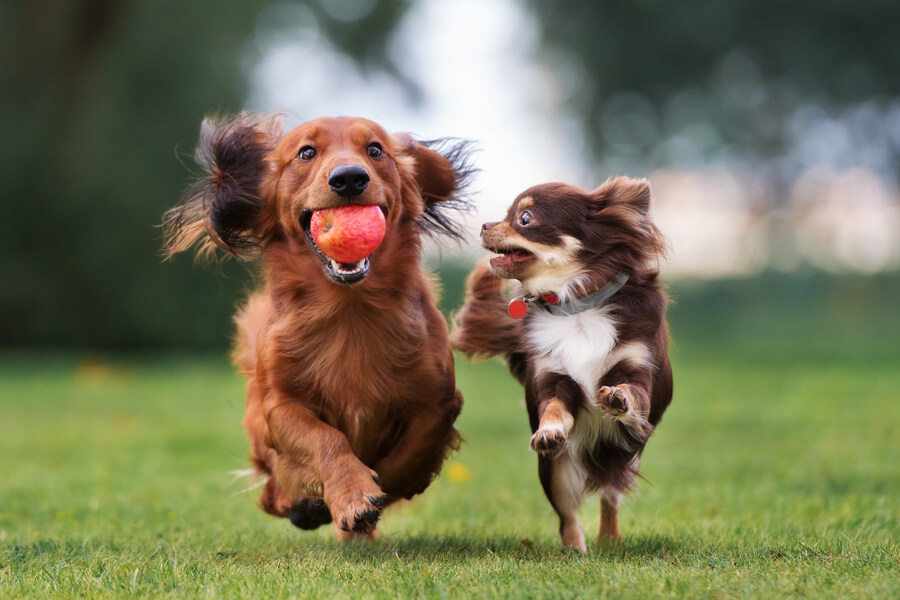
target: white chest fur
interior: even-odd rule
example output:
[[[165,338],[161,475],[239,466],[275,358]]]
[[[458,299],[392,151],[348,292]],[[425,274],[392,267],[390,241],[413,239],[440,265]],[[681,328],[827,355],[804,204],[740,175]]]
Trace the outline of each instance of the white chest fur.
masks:
[[[577,454],[582,444],[592,444],[601,439],[615,443],[620,437],[614,422],[594,401],[599,380],[613,367],[623,361],[647,364],[649,353],[647,347],[640,342],[618,343],[617,323],[611,315],[611,307],[603,306],[572,315],[554,315],[544,311],[536,312],[529,320],[527,327],[527,340],[535,358],[535,364],[538,374],[552,372],[566,375],[573,379],[583,390],[586,402],[575,416],[575,424],[569,436],[569,447],[572,454]],[[626,382],[610,382],[616,384]]]
[[[590,403],[593,399],[598,381],[614,363],[610,363],[617,340],[616,323],[610,315],[610,307],[604,306],[573,315],[554,315],[544,311],[536,312],[528,323],[527,339],[536,359],[537,372],[554,372],[568,375],[581,386]]]

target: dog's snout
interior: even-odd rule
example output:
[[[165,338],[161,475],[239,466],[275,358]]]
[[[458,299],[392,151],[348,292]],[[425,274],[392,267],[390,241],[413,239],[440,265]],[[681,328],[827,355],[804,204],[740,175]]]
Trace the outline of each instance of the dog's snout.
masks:
[[[481,230],[482,235],[484,234],[490,230],[494,227],[500,223],[498,222],[487,222],[482,225],[482,232]]]
[[[368,172],[362,167],[358,165],[343,165],[334,168],[329,174],[328,183],[331,189],[342,197],[349,197],[361,194],[366,188],[370,180]]]

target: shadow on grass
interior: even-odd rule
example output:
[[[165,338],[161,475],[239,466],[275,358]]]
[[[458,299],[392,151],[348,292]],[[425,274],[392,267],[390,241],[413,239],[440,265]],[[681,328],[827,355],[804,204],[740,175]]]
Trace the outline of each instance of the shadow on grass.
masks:
[[[239,563],[258,562],[260,555],[269,553],[272,558],[295,561],[330,559],[361,564],[391,560],[399,560],[403,562],[494,559],[538,563],[562,560],[573,561],[609,561],[644,562],[649,559],[674,560],[703,551],[694,544],[663,536],[651,536],[629,537],[621,542],[588,542],[588,551],[585,555],[573,549],[563,547],[559,541],[533,541],[510,536],[481,539],[459,535],[438,536],[429,535],[378,539],[375,543],[357,542],[347,544],[334,540],[319,540],[309,544],[298,543],[298,547],[285,553],[283,549],[262,548],[256,549],[245,548],[234,552],[218,552],[214,558]]]

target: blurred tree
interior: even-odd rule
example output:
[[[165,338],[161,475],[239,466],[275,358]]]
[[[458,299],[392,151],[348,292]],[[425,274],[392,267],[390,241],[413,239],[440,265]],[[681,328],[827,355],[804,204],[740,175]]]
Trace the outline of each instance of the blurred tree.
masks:
[[[333,46],[355,58],[366,69],[383,69],[416,90],[390,58],[388,41],[413,2],[409,0],[222,0],[5,0],[0,3],[0,116],[5,143],[0,148],[0,245],[0,347],[201,348],[224,345],[231,329],[223,326],[252,275],[234,260],[215,270],[194,268],[186,255],[167,265],[159,264],[160,231],[154,227],[187,185],[187,168],[202,115],[211,111],[237,111],[247,95],[248,69],[264,50],[259,39],[293,35],[300,26],[316,27]],[[615,170],[635,172],[658,165],[691,166],[732,160],[749,161],[766,178],[784,181],[804,166],[802,153],[791,153],[800,138],[813,153],[828,152],[836,128],[820,127],[844,116],[859,144],[879,145],[878,152],[850,152],[851,156],[882,156],[883,167],[896,169],[900,134],[887,132],[880,119],[888,107],[900,116],[900,38],[896,35],[900,6],[895,0],[840,1],[704,0],[681,4],[659,0],[572,0],[562,3],[521,0],[534,14],[542,30],[541,58],[553,67],[563,89],[565,105],[580,122],[603,176]],[[304,64],[284,77],[302,78]]]
[[[131,349],[165,346],[204,347],[225,345],[231,329],[223,327],[249,274],[234,261],[221,267],[227,277],[208,269],[192,269],[190,257],[179,257],[174,264],[160,265],[160,232],[156,227],[164,210],[176,203],[188,180],[186,169],[202,116],[209,111],[239,111],[248,85],[243,59],[251,55],[258,14],[277,2],[138,0],[24,0],[0,3],[0,111],[4,136],[0,173],[4,217],[0,222],[0,275],[0,346],[116,348]],[[290,4],[306,6],[315,23],[341,49],[364,63],[391,70],[384,40],[409,6],[401,0],[372,0],[354,3],[308,0]],[[301,65],[287,77],[303,77]],[[286,31],[303,23],[283,22]]]
[[[804,157],[791,153],[792,145],[845,110],[861,106],[871,109],[851,116],[868,122],[848,135],[858,135],[857,145],[865,146],[878,136],[878,110],[888,110],[900,93],[900,3],[893,0],[802,0],[791,2],[776,0],[697,0],[686,4],[661,0],[573,0],[563,3],[524,0],[536,16],[542,30],[542,54],[558,73],[566,103],[586,132],[593,153],[601,160],[612,159],[603,170],[668,165],[685,166],[734,161],[758,163],[752,166],[792,172],[804,166]],[[896,169],[898,146],[886,142],[874,168]],[[829,150],[819,147],[816,159]],[[828,146],[829,138],[824,134],[821,146]]]

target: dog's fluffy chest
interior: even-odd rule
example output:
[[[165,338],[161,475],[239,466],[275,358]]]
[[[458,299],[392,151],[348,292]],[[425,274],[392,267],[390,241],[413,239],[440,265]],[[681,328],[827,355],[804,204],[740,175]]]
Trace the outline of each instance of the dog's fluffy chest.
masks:
[[[613,366],[617,336],[616,322],[610,314],[610,307],[600,307],[572,315],[554,315],[544,310],[533,315],[527,326],[527,339],[535,358],[538,372],[553,372],[566,374],[581,386],[589,402],[593,401],[598,380]]]
[[[575,421],[569,434],[568,453],[579,462],[585,449],[594,447],[600,441],[617,445],[623,445],[621,434],[615,423],[594,400],[599,381],[617,364],[623,361],[646,363],[648,352],[645,345],[637,341],[620,344],[618,339],[617,324],[609,307],[605,306],[573,315],[553,315],[544,311],[533,316],[528,325],[527,338],[534,356],[538,376],[547,372],[564,374],[573,379],[583,391],[586,402],[574,415]]]

